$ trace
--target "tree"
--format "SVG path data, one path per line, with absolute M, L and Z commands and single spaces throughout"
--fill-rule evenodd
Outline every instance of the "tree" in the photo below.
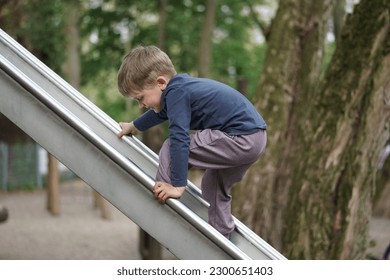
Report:
M 282 250 L 283 218 L 287 204 L 291 170 L 290 159 L 294 152 L 296 122 L 302 119 L 297 113 L 297 107 L 300 103 L 309 105 L 320 77 L 324 47 L 325 32 L 331 6 L 329 1 L 289 0 L 284 0 L 279 3 L 277 12 L 270 30 L 267 52 L 257 91 L 253 100 L 259 111 L 264 116 L 268 126 L 268 142 L 266 152 L 255 165 L 251 168 L 238 189 L 239 194 L 235 195 L 234 213 L 257 232 L 261 236 L 277 248 Z
M 79 31 L 80 16 L 82 9 L 80 0 L 74 0 L 70 1 L 66 7 L 66 16 L 65 35 L 67 39 L 66 50 L 66 59 L 63 69 L 64 75 L 66 75 L 68 81 L 71 85 L 77 89 L 80 89 L 81 80 L 80 45 L 80 29 Z
M 366 247 L 367 226 L 371 212 L 372 176 L 380 152 L 389 137 L 388 125 L 389 113 L 386 109 L 389 92 L 389 2 L 384 0 L 372 1 L 363 0 L 347 20 L 335 53 L 322 81 L 321 77 L 324 31 L 331 6 L 329 1 L 318 1 L 286 0 L 281 2 L 270 33 L 268 52 L 257 95 L 256 104 L 265 117 L 269 125 L 269 148 L 261 161 L 249 173 L 244 183 L 245 196 L 240 199 L 238 207 L 242 206 L 245 210 L 240 216 L 264 238 L 272 243 L 290 258 L 299 259 L 349 259 L 362 258 Z
M 11 4 L 11 0 L 2 0 L 4 1 L 0 1 L 0 27 L 5 30 L 7 31 L 10 36 L 16 36 L 21 25 L 23 10 L 23 5 L 21 0 L 14 0 Z
M 344 23 L 346 4 L 346 0 L 334 0 L 333 15 L 333 28 L 336 41 L 336 42 L 340 40 L 342 27 Z
M 293 258 L 328 259 L 363 259 L 367 243 L 368 223 L 371 216 L 372 200 L 375 193 L 374 184 L 374 177 L 381 152 L 389 138 L 389 127 L 390 113 L 388 109 L 390 93 L 390 2 L 385 0 L 370 1 L 363 0 L 356 7 L 352 16 L 347 19 L 341 37 L 340 44 L 337 48 L 325 77 L 313 101 L 314 106 L 308 115 L 309 123 L 301 122 L 297 128 L 300 146 L 299 151 L 308 151 L 294 157 L 292 164 L 296 167 L 293 172 L 289 205 L 286 220 L 288 230 L 285 235 L 285 242 L 289 256 Z
M 200 35 L 199 53 L 198 60 L 198 77 L 210 77 L 210 70 L 212 54 L 212 42 L 213 32 L 215 27 L 215 23 L 217 4 L 218 0 L 206 0 L 205 14 L 205 18 L 204 18 L 202 31 Z

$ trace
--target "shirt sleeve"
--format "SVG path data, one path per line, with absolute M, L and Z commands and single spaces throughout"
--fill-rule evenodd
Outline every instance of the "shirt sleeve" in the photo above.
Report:
M 191 117 L 191 107 L 189 95 L 181 91 L 175 91 L 167 96 L 167 113 L 169 121 L 170 143 L 171 174 L 171 182 L 173 186 L 183 186 L 187 185 L 188 165 L 190 138 L 189 134 Z
M 141 131 L 144 131 L 148 129 L 165 121 L 167 118 L 162 115 L 163 114 L 156 113 L 151 109 L 150 109 L 144 113 L 133 121 L 134 124 L 137 129 Z

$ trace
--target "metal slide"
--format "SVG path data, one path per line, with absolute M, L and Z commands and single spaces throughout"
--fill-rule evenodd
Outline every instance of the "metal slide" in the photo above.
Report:
M 22 129 L 50 153 L 56 157 L 133 221 L 180 259 L 284 259 L 286 258 L 235 218 L 237 228 L 232 237 L 232 241 L 228 241 L 207 223 L 207 204 L 201 197 L 200 190 L 190 182 L 185 193 L 181 199 L 170 199 L 163 206 L 155 200 L 151 191 L 157 166 L 158 157 L 136 138 L 130 137 L 120 140 L 116 136 L 119 131 L 119 125 L 71 86 L 0 29 L 0 112 Z

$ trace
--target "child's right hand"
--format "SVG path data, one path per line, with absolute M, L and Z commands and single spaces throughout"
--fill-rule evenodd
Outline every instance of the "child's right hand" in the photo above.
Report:
M 122 122 L 120 122 L 119 125 L 121 129 L 121 131 L 117 134 L 118 138 L 122 138 L 125 135 L 129 135 L 129 134 L 133 135 L 139 133 L 139 130 L 134 126 L 133 122 L 128 123 Z

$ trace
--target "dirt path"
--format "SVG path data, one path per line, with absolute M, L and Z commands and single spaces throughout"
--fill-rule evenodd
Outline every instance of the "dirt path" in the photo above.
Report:
M 110 206 L 112 218 L 108 220 L 102 219 L 100 211 L 94 206 L 92 190 L 84 185 L 77 184 L 61 188 L 61 216 L 53 216 L 45 209 L 46 201 L 46 193 L 41 191 L 0 194 L 0 202 L 9 209 L 9 218 L 7 222 L 0 225 L 0 259 L 97 259 L 141 259 L 138 250 L 138 227 L 114 207 Z

